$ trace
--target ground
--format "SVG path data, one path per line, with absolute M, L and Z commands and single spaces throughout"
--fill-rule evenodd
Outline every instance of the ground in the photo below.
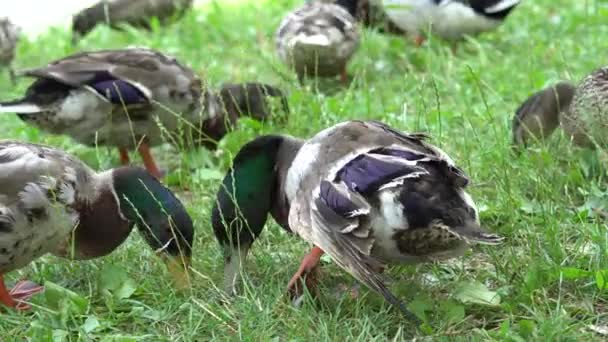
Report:
M 65 29 L 54 29 L 20 45 L 16 68 L 33 67 L 80 50 L 146 45 L 174 55 L 194 68 L 214 88 L 227 81 L 261 81 L 278 85 L 288 92 L 291 114 L 287 123 L 242 122 L 241 129 L 224 138 L 217 153 L 202 149 L 186 151 L 167 145 L 154 149 L 162 166 L 169 170 L 167 181 L 187 204 L 196 226 L 193 263 L 194 287 L 185 293 L 176 292 L 171 286 L 165 269 L 136 233 L 111 256 L 89 262 L 71 262 L 50 255 L 6 276 L 9 284 L 24 278 L 47 283 L 47 292 L 33 299 L 33 309 L 25 314 L 3 309 L 0 313 L 0 335 L 5 341 L 36 340 L 165 341 L 218 340 L 399 340 L 410 338 L 519 341 L 532 340 L 600 340 L 607 323 L 608 229 L 602 214 L 607 205 L 606 179 L 593 154 L 571 147 L 561 132 L 518 156 L 511 152 L 511 120 L 516 107 L 532 92 L 560 79 L 578 80 L 605 62 L 608 7 L 600 1 L 544 0 L 524 1 L 498 30 L 461 43 L 453 54 L 450 44 L 433 38 L 420 49 L 399 36 L 385 36 L 366 29 L 361 47 L 348 69 L 355 79 L 346 89 L 336 83 L 299 86 L 294 76 L 277 61 L 272 37 L 283 15 L 300 2 L 261 0 L 253 2 L 210 2 L 175 25 L 149 33 L 130 30 L 119 32 L 100 27 L 74 48 Z M 390 288 L 426 322 L 417 330 L 375 293 L 362 286 L 354 298 L 348 290 L 358 283 L 349 275 L 325 259 L 321 276 L 321 294 L 317 299 L 307 298 L 300 309 L 292 307 L 284 295 L 286 285 L 309 246 L 271 222 L 253 249 L 245 269 L 246 279 L 237 298 L 226 298 L 222 291 L 222 257 L 209 223 L 210 209 L 219 178 L 229 164 L 229 158 L 246 140 L 269 131 L 307 137 L 329 125 L 352 118 L 379 119 L 403 131 L 426 131 L 467 173 L 472 181 L 470 190 L 479 207 L 483 226 L 506 237 L 504 246 L 475 248 L 462 258 L 444 263 L 389 268 Z M 28 126 L 11 114 L 1 116 L 2 137 L 54 145 L 80 157 L 97 170 L 119 165 L 116 150 L 80 146 L 66 137 L 48 135 Z M 14 88 L 3 73 L 0 77 L 0 98 L 9 100 L 22 94 L 30 81 L 24 79 Z

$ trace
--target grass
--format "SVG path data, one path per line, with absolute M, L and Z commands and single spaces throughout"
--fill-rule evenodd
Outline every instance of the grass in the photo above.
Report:
M 443 340 L 599 340 L 604 338 L 589 328 L 608 324 L 608 268 L 606 222 L 594 213 L 608 207 L 605 181 L 593 156 L 570 146 L 562 133 L 516 157 L 510 150 L 510 123 L 515 109 L 531 92 L 560 79 L 578 80 L 605 62 L 608 7 L 600 1 L 540 0 L 523 2 L 499 30 L 461 44 L 454 55 L 446 42 L 435 39 L 418 49 L 401 37 L 385 36 L 366 29 L 361 47 L 348 69 L 356 78 L 349 88 L 317 93 L 313 83 L 302 88 L 275 57 L 273 35 L 283 15 L 299 1 L 263 1 L 252 3 L 213 2 L 170 27 L 150 33 L 130 30 L 121 33 L 100 27 L 75 47 L 70 46 L 69 33 L 55 28 L 34 41 L 23 41 L 18 50 L 17 68 L 33 67 L 80 50 L 146 45 L 174 55 L 200 73 L 214 87 L 229 81 L 260 81 L 278 85 L 287 91 L 292 113 L 286 125 L 247 123 L 221 141 L 218 153 L 201 149 L 182 152 L 177 159 L 171 145 L 154 149 L 161 165 L 171 170 L 166 180 L 178 190 L 187 186 L 190 192 L 179 192 L 195 222 L 194 287 L 187 294 L 173 291 L 165 269 L 136 233 L 108 258 L 74 263 L 50 255 L 6 276 L 9 284 L 21 278 L 51 282 L 46 293 L 35 298 L 33 310 L 24 314 L 4 310 L 0 317 L 0 335 L 5 341 L 38 340 L 162 341 L 219 340 L 400 340 L 413 337 Z M 353 278 L 330 262 L 323 264 L 321 298 L 306 300 L 302 308 L 294 309 L 284 297 L 284 288 L 309 246 L 284 232 L 274 223 L 269 225 L 248 259 L 241 294 L 226 304 L 221 290 L 223 262 L 208 219 L 219 174 L 226 170 L 230 158 L 245 141 L 265 132 L 279 132 L 307 138 L 328 125 L 352 118 L 378 119 L 405 131 L 425 131 L 464 168 L 472 180 L 471 192 L 480 208 L 482 224 L 508 238 L 504 246 L 473 249 L 462 258 L 443 263 L 390 268 L 391 289 L 425 320 L 425 325 L 417 331 L 376 294 L 363 287 L 354 300 L 342 288 L 356 285 Z M 0 116 L 3 137 L 50 144 L 77 155 L 95 168 L 105 169 L 119 164 L 115 150 L 83 147 L 64 137 L 47 135 L 23 123 L 13 115 Z M 13 88 L 4 74 L 0 80 L 1 99 L 18 97 L 29 84 L 26 79 Z M 480 303 L 479 297 L 491 302 Z

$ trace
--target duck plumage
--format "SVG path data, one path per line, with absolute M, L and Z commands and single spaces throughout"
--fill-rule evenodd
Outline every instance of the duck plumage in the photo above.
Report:
M 326 129 L 305 142 L 281 136 L 259 138 L 242 148 L 218 193 L 218 200 L 211 219 L 218 239 L 228 253 L 226 270 L 228 290 L 233 290 L 235 265 L 240 265 L 242 257 L 263 226 L 266 213 L 270 212 L 282 226 L 288 228 L 326 253 L 340 266 L 366 285 L 382 294 L 389 302 L 408 312 L 398 299 L 387 289 L 378 273 L 386 263 L 414 263 L 448 258 L 460 255 L 472 244 L 499 244 L 502 238 L 481 228 L 476 207 L 470 196 L 465 191 L 468 180 L 463 173 L 443 151 L 425 142 L 425 135 L 401 133 L 381 123 L 370 121 L 348 121 Z M 248 215 L 248 208 L 252 203 L 240 202 L 246 196 L 239 194 L 238 172 L 244 172 L 241 165 L 273 165 L 277 179 L 272 180 L 272 202 Z M 238 223 L 231 224 L 233 239 L 226 239 L 225 222 L 238 222 L 233 210 L 234 202 L 238 205 L 251 232 L 242 239 Z M 248 180 L 255 179 L 255 174 L 268 176 L 260 170 L 253 174 L 250 169 Z M 315 266 L 319 256 L 315 260 L 303 268 L 308 271 Z M 289 286 L 304 275 L 302 267 Z M 243 242 L 238 248 L 230 244 L 229 240 Z M 256 201 L 262 201 L 261 197 L 253 195 Z M 236 180 L 231 187 L 225 185 Z M 227 200 L 228 193 L 232 195 L 231 200 Z M 255 185 L 248 185 L 251 192 Z M 264 147 L 272 152 L 263 152 Z
M 22 99 L 0 103 L 0 112 L 17 113 L 22 120 L 52 134 L 64 134 L 87 146 L 113 146 L 120 150 L 123 164 L 129 164 L 127 149 L 137 148 L 148 170 L 159 178 L 160 172 L 150 153 L 150 146 L 176 141 L 186 143 L 214 145 L 215 141 L 212 137 L 221 138 L 227 129 L 226 125 L 234 121 L 224 119 L 228 114 L 215 95 L 204 86 L 201 80 L 192 70 L 172 57 L 148 48 L 127 48 L 115 50 L 106 50 L 79 53 L 53 62 L 42 68 L 27 70 L 21 74 L 35 79 Z
M 346 76 L 346 65 L 358 48 L 360 39 L 359 28 L 353 15 L 345 8 L 336 4 L 316 2 L 308 3 L 289 13 L 282 21 L 276 33 L 276 43 L 278 54 L 281 60 L 290 67 L 295 70 L 300 80 L 305 76 L 313 76 L 330 77 L 338 75 Z
M 155 17 L 163 23 L 174 17 L 178 17 L 184 14 L 192 5 L 193 0 L 102 0 L 94 5 L 85 9 L 74 15 L 72 22 L 72 28 L 74 35 L 74 41 L 90 32 L 99 24 L 108 24 L 115 28 L 119 27 L 120 24 L 127 24 L 136 27 L 149 28 L 151 19 Z
M 49 253 L 74 259 L 87 259 L 107 255 L 124 242 L 136 224 L 150 246 L 175 259 L 187 264 L 190 257 L 194 231 L 191 219 L 177 197 L 143 169 L 132 167 L 125 167 L 97 173 L 77 159 L 60 150 L 48 146 L 12 141 L 0 141 L 0 300 L 9 305 L 13 304 L 7 297 L 2 278 L 3 274 L 25 266 L 42 255 Z M 175 265 L 171 264 L 179 281 L 184 281 L 184 272 L 175 269 Z
M 391 21 L 404 31 L 412 35 L 419 35 L 424 31 L 430 28 L 432 32 L 445 39 L 452 40 L 462 39 L 465 35 L 474 35 L 484 32 L 493 30 L 499 26 L 520 2 L 520 0 L 381 0 L 386 12 Z
M 550 136 L 555 129 L 559 126 L 560 120 L 569 107 L 573 97 L 576 87 L 572 84 L 568 82 L 558 82 L 531 95 L 520 105 L 516 111 L 512 124 L 513 144 L 515 148 L 528 145 L 531 140 L 542 140 Z
M 584 78 L 577 86 L 572 99 L 569 110 L 564 113 L 561 122 L 565 131 L 576 145 L 583 147 L 593 148 L 598 146 L 605 148 L 608 144 L 608 138 L 605 133 L 608 128 L 608 67 L 603 67 L 594 71 Z

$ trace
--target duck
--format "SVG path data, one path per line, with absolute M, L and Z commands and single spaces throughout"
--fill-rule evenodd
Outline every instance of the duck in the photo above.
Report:
M 380 273 L 387 264 L 414 264 L 461 256 L 469 246 L 477 244 L 498 245 L 505 239 L 481 227 L 478 211 L 472 198 L 465 190 L 469 180 L 446 153 L 426 141 L 428 137 L 420 133 L 404 133 L 378 121 L 350 120 L 326 128 L 307 140 L 284 135 L 263 135 L 245 144 L 234 157 L 232 165 L 219 187 L 211 214 L 212 228 L 224 255 L 224 287 L 230 293 L 234 293 L 242 265 L 254 241 L 261 234 L 269 213 L 282 228 L 297 235 L 314 246 L 288 284 L 288 290 L 296 302 L 304 284 L 313 294 L 315 283 L 306 278 L 316 270 L 321 256 L 326 252 L 335 263 L 358 280 L 381 295 L 410 319 L 416 320 L 405 306 L 386 286 Z
M 608 145 L 608 138 L 605 133 L 608 126 L 608 65 L 595 70 L 582 79 L 577 85 L 568 110 L 563 112 L 561 119 L 561 124 L 564 130 L 574 144 L 579 147 L 598 150 L 604 162 L 608 162 L 608 157 L 603 149 Z
M 0 113 L 16 113 L 23 121 L 48 133 L 67 135 L 82 144 L 90 146 L 108 146 L 118 148 L 121 164 L 130 165 L 129 150 L 137 149 L 147 170 L 156 177 L 161 178 L 162 173 L 151 153 L 151 147 L 166 142 L 188 146 L 212 146 L 217 143 L 212 137 L 221 137 L 227 129 L 223 126 L 231 123 L 225 116 L 235 117 L 240 114 L 227 113 L 218 98 L 189 67 L 181 63 L 175 58 L 152 49 L 141 47 L 132 47 L 123 49 L 82 52 L 54 61 L 43 67 L 23 71 L 18 75 L 34 78 L 23 98 L 0 103 Z
M 299 81 L 302 82 L 306 76 L 313 77 L 334 77 L 339 75 L 343 83 L 348 81 L 346 65 L 359 47 L 360 37 L 359 27 L 354 16 L 356 12 L 356 1 L 340 0 L 335 3 L 328 3 L 317 1 L 307 3 L 289 13 L 281 22 L 276 33 L 275 41 L 278 54 L 281 61 L 296 72 Z
M 467 36 L 471 36 L 496 29 L 519 4 L 522 0 L 382 0 L 382 5 L 389 19 L 398 27 L 414 38 L 416 45 L 420 46 L 425 40 L 423 33 L 430 28 L 431 32 L 444 39 L 451 41 L 460 40 Z
M 15 56 L 17 44 L 21 35 L 21 28 L 12 22 L 6 17 L 2 17 L 0 20 L 0 68 L 4 68 L 8 70 L 11 81 L 14 85 L 16 83 L 16 79 L 14 71 L 12 67 L 12 62 Z
M 210 96 L 210 107 L 219 108 L 220 115 L 216 115 L 205 121 L 202 126 L 202 130 L 205 134 L 206 139 L 201 143 L 209 149 L 215 149 L 219 140 L 235 127 L 240 117 L 249 117 L 259 121 L 264 121 L 274 117 L 285 120 L 288 116 L 290 111 L 287 97 L 284 91 L 277 87 L 272 85 L 258 82 L 246 82 L 244 83 L 223 83 L 218 92 L 213 92 Z M 276 109 L 273 105 L 275 100 L 277 102 Z
M 531 141 L 540 141 L 549 137 L 560 124 L 560 120 L 564 117 L 564 113 L 568 111 L 575 93 L 576 87 L 573 83 L 566 81 L 560 81 L 530 95 L 517 109 L 512 122 L 513 147 L 517 151 L 529 145 Z
M 125 24 L 141 28 L 150 29 L 150 20 L 155 17 L 162 23 L 166 23 L 171 19 L 176 19 L 182 16 L 186 11 L 192 7 L 193 0 L 101 0 L 94 5 L 84 9 L 72 17 L 73 44 L 91 31 L 98 25 L 103 24 L 108 24 L 113 28 L 119 28 L 121 24 Z
M 44 288 L 19 282 L 15 291 L 8 290 L 3 279 L 4 274 L 24 267 L 38 258 L 48 253 L 74 260 L 84 260 L 105 256 L 122 244 L 136 225 L 146 243 L 164 260 L 177 288 L 183 289 L 189 285 L 188 268 L 191 260 L 194 231 L 192 220 L 183 205 L 174 193 L 143 168 L 137 167 L 121 167 L 99 172 L 94 171 L 81 161 L 62 150 L 44 145 L 2 139 L 0 143 L 0 303 L 18 309 L 25 309 L 22 302 Z M 17 292 L 20 298 L 12 297 Z

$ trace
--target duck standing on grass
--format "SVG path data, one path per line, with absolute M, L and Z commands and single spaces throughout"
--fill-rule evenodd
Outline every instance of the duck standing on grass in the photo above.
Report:
M 12 62 L 15 56 L 16 47 L 21 33 L 21 29 L 10 21 L 8 18 L 0 18 L 0 68 L 4 68 L 8 69 L 9 75 L 12 83 L 15 84 L 16 80 L 13 68 L 12 67 Z
M 42 68 L 26 70 L 22 74 L 36 79 L 22 99 L 0 103 L 0 113 L 18 113 L 22 120 L 52 134 L 64 134 L 88 146 L 113 146 L 119 149 L 122 165 L 130 164 L 129 149 L 137 149 L 147 170 L 156 177 L 161 178 L 161 173 L 151 153 L 151 147 L 166 142 L 184 145 L 214 145 L 216 141 L 212 137 L 221 137 L 227 129 L 242 113 L 227 113 L 216 95 L 204 88 L 200 79 L 191 69 L 179 63 L 175 58 L 147 48 L 128 48 L 79 53 L 53 62 Z M 262 117 L 265 113 L 256 113 Z M 258 94 L 252 92 L 252 97 Z
M 263 229 L 268 213 L 284 228 L 295 232 L 315 247 L 305 258 L 289 284 L 289 291 L 298 294 L 301 281 L 316 268 L 322 254 L 327 252 L 338 265 L 412 317 L 401 301 L 394 296 L 384 284 L 379 273 L 387 263 L 416 263 L 460 256 L 472 244 L 499 244 L 504 238 L 486 231 L 480 226 L 477 209 L 465 189 L 469 180 L 443 151 L 425 142 L 425 135 L 402 133 L 376 121 L 348 121 L 323 130 L 305 142 L 288 136 L 272 135 L 259 137 L 243 146 L 237 155 L 218 192 L 211 219 L 215 234 L 224 251 L 225 263 L 225 284 L 227 291 L 233 292 L 241 265 L 253 242 Z M 313 291 L 315 283 L 306 278 L 306 286 Z
M 136 27 L 150 28 L 150 20 L 155 17 L 162 23 L 169 21 L 169 19 L 182 16 L 192 5 L 193 0 L 102 0 L 94 5 L 81 11 L 73 17 L 72 27 L 73 33 L 73 42 L 84 36 L 95 28 L 98 24 L 108 24 L 114 28 L 120 27 L 121 24 L 127 24 Z
M 520 2 L 520 0 L 382 0 L 385 11 L 392 22 L 409 35 L 413 36 L 417 45 L 421 45 L 425 39 L 422 32 L 429 30 L 443 39 L 452 40 L 458 40 L 468 35 L 470 36 L 496 29 Z
M 305 76 L 319 77 L 334 77 L 339 75 L 344 83 L 349 79 L 346 70 L 346 65 L 359 46 L 360 35 L 358 26 L 354 17 L 356 10 L 356 1 L 340 0 L 334 4 L 315 1 L 306 4 L 288 14 L 282 21 L 276 33 L 276 44 L 279 58 L 297 73 L 299 81 L 302 82 Z
M 0 141 L 0 304 L 23 309 L 28 307 L 21 302 L 43 288 L 38 286 L 22 285 L 28 282 L 20 282 L 13 291 L 7 291 L 3 279 L 4 274 L 27 265 L 47 252 L 73 259 L 88 259 L 107 255 L 122 244 L 135 224 L 147 243 L 165 259 L 169 270 L 175 278 L 177 287 L 187 286 L 189 282 L 187 269 L 190 263 L 194 231 L 191 219 L 179 199 L 167 188 L 145 170 L 137 167 L 123 167 L 97 173 L 75 158 L 60 150 L 41 145 L 11 141 Z

